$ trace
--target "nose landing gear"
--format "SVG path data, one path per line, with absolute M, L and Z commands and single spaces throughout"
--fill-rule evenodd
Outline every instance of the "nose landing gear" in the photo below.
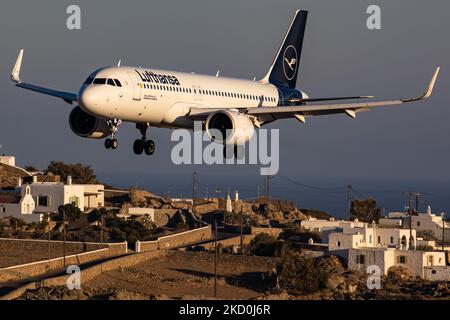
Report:
M 147 140 L 146 136 L 146 132 L 148 127 L 148 123 L 136 123 L 136 128 L 140 131 L 141 135 L 141 139 L 138 139 L 134 141 L 133 148 L 134 153 L 139 155 L 145 152 L 146 155 L 151 155 L 154 153 L 155 149 L 155 142 L 152 140 Z
M 117 149 L 118 145 L 118 140 L 114 138 L 117 131 L 120 124 L 121 124 L 121 120 L 119 119 L 115 119 L 115 118 L 106 121 L 109 127 L 110 127 L 111 137 L 106 139 L 104 144 L 106 149 L 113 149 L 113 150 Z

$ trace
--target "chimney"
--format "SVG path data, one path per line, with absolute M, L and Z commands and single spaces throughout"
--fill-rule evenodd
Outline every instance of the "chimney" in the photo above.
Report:
M 72 185 L 72 179 L 71 175 L 68 175 L 67 178 L 67 185 Z
M 37 183 L 38 181 L 38 176 L 37 175 L 33 175 L 32 178 L 32 183 Z
M 17 188 L 21 188 L 22 184 L 22 178 L 20 177 L 18 178 L 17 179 Z

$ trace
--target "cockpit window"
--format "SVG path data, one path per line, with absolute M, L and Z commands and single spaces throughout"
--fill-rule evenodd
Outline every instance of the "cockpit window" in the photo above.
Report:
M 114 79 L 115 82 L 117 87 L 122 87 L 122 86 L 119 80 L 118 79 Z
M 114 79 L 108 79 L 107 82 L 108 85 L 115 86 L 115 84 L 113 80 Z
M 95 77 L 88 77 L 85 81 L 85 83 L 83 84 L 89 85 L 93 82 L 94 78 Z
M 94 78 L 93 84 L 106 84 L 106 78 L 96 78 L 95 80 Z

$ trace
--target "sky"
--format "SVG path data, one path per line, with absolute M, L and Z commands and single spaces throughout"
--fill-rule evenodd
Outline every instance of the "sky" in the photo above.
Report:
M 360 113 L 355 120 L 343 115 L 308 118 L 306 124 L 293 120 L 283 120 L 268 127 L 280 129 L 280 173 L 301 182 L 326 188 L 343 188 L 348 184 L 360 185 L 359 189 L 395 189 L 398 202 L 391 203 L 399 209 L 404 200 L 399 191 L 413 188 L 450 194 L 450 149 L 448 145 L 450 110 L 448 100 L 450 43 L 448 39 L 450 3 L 444 0 L 423 1 L 415 0 L 380 1 L 351 0 L 333 1 L 248 0 L 212 1 L 205 0 L 183 1 L 25 1 L 17 0 L 1 2 L 0 19 L 0 153 L 16 155 L 18 165 L 34 165 L 44 170 L 51 159 L 91 165 L 103 180 L 127 186 L 142 185 L 154 190 L 180 193 L 189 189 L 192 172 L 196 169 L 205 188 L 248 188 L 247 196 L 256 195 L 257 186 L 263 183 L 256 165 L 212 166 L 177 166 L 171 163 L 170 152 L 174 144 L 170 139 L 171 130 L 150 128 L 148 134 L 156 143 L 156 153 L 152 157 L 133 155 L 132 142 L 140 136 L 133 124 L 123 124 L 118 132 L 119 148 L 114 151 L 105 149 L 101 140 L 83 139 L 73 134 L 68 125 L 68 117 L 72 107 L 61 100 L 14 87 L 9 77 L 20 47 L 25 49 L 21 78 L 26 81 L 75 92 L 90 72 L 99 67 L 113 65 L 121 58 L 122 65 L 146 66 L 181 71 L 214 74 L 220 69 L 220 75 L 249 79 L 264 77 L 296 9 L 309 10 L 308 20 L 297 86 L 311 97 L 358 95 L 373 95 L 380 99 L 416 96 L 423 92 L 437 66 L 442 68 L 432 97 L 427 101 Z M 289 196 L 320 207 L 323 198 L 284 180 L 275 177 L 272 191 L 281 197 Z M 67 30 L 66 25 L 66 7 L 75 3 L 81 7 L 81 30 Z M 367 7 L 373 3 L 381 7 L 381 30 L 370 30 L 366 27 Z M 335 205 L 323 206 L 345 210 L 344 193 L 340 193 Z M 440 209 L 450 209 L 450 200 L 441 199 Z

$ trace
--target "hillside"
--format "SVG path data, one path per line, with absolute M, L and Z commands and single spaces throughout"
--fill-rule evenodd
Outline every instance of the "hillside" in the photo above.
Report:
M 17 179 L 20 177 L 28 177 L 31 175 L 28 173 L 23 169 L 16 167 L 11 166 L 1 163 L 0 164 L 0 189 L 8 189 L 15 188 L 17 184 Z

